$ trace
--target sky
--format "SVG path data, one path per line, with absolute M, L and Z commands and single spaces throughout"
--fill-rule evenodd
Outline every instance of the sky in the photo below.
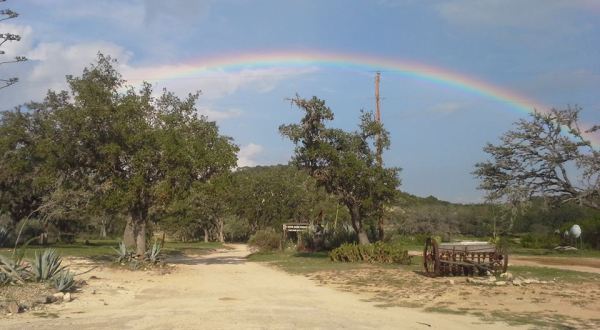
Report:
M 98 52 L 117 58 L 119 70 L 130 84 L 137 85 L 146 80 L 154 84 L 156 92 L 166 88 L 182 96 L 200 89 L 202 93 L 197 105 L 199 112 L 218 123 L 222 133 L 231 136 L 240 147 L 238 166 L 285 164 L 291 159 L 294 146 L 278 134 L 278 125 L 299 121 L 301 112 L 290 105 L 289 98 L 294 96 L 323 98 L 336 114 L 333 126 L 351 130 L 356 130 L 361 109 L 371 111 L 375 109 L 374 86 L 375 71 L 381 70 L 382 119 L 391 136 L 391 147 L 384 155 L 385 165 L 402 167 L 400 190 L 420 196 L 432 196 L 448 201 L 466 203 L 482 201 L 484 195 L 472 173 L 475 164 L 488 158 L 481 148 L 488 142 L 497 143 L 500 136 L 535 106 L 563 108 L 576 105 L 583 107 L 582 120 L 589 124 L 600 122 L 600 0 L 450 0 L 446 1 L 392 0 L 169 0 L 18 0 L 10 0 L 0 5 L 18 12 L 21 16 L 0 23 L 0 31 L 21 34 L 21 42 L 2 45 L 3 59 L 17 55 L 29 57 L 29 62 L 0 66 L 0 76 L 19 76 L 20 83 L 0 91 L 0 112 L 26 102 L 42 100 L 48 89 L 65 89 L 65 75 L 80 75 L 84 67 L 92 63 Z M 384 61 L 396 63 L 418 63 L 418 67 L 453 73 L 451 77 L 465 77 L 532 101 L 524 106 L 445 80 L 427 78 L 425 73 L 411 74 L 412 64 L 401 69 L 384 65 Z M 334 62 L 306 59 L 300 62 L 251 60 L 269 58 L 269 54 L 330 54 Z M 352 65 L 335 60 L 342 58 L 356 59 Z

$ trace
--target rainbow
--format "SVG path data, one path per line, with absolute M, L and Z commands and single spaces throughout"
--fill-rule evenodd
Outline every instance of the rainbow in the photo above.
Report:
M 346 70 L 354 70 L 391 71 L 405 76 L 427 81 L 482 96 L 508 105 L 508 107 L 524 113 L 530 113 L 534 111 L 544 112 L 549 111 L 550 107 L 525 96 L 474 77 L 450 70 L 414 61 L 361 54 L 339 53 L 331 53 L 315 51 L 281 52 L 248 53 L 201 58 L 186 62 L 143 69 L 136 69 L 131 73 L 136 77 L 143 77 L 128 80 L 145 80 L 151 82 L 159 82 L 173 79 L 192 78 L 217 71 L 235 71 L 253 69 L 285 67 L 306 67 L 311 66 L 336 68 Z M 600 136 L 587 135 L 596 146 L 600 146 Z

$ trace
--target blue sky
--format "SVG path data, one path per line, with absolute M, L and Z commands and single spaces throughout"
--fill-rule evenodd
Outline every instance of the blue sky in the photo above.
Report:
M 0 30 L 22 34 L 22 41 L 2 48 L 10 55 L 25 55 L 31 59 L 28 63 L 1 68 L 0 75 L 17 74 L 21 80 L 19 84 L 0 92 L 1 111 L 31 100 L 40 100 L 48 88 L 63 89 L 65 74 L 79 74 L 84 66 L 92 62 L 98 50 L 117 58 L 125 77 L 152 79 L 138 75 L 151 67 L 170 66 L 200 58 L 270 51 L 316 51 L 365 54 L 416 61 L 468 75 L 556 107 L 582 105 L 584 121 L 600 123 L 600 0 L 451 0 L 447 1 L 381 0 L 300 1 L 200 0 L 127 0 L 87 1 L 65 0 L 11 0 L 1 5 L 19 12 L 21 17 L 0 24 Z M 475 163 L 486 158 L 481 149 L 486 142 L 493 142 L 517 120 L 526 115 L 507 104 L 455 88 L 384 71 L 381 86 L 383 119 L 392 136 L 392 147 L 385 155 L 385 164 L 402 167 L 402 190 L 422 196 L 433 195 L 442 199 L 459 202 L 479 202 L 483 196 L 471 174 Z M 243 70 L 216 70 L 204 75 L 157 82 L 157 88 L 165 87 L 183 95 L 194 90 L 203 90 L 198 106 L 200 112 L 217 121 L 225 134 L 232 136 L 240 147 L 240 165 L 287 163 L 292 153 L 293 145 L 280 137 L 276 127 L 299 119 L 299 114 L 285 99 L 297 94 L 306 97 L 315 95 L 326 100 L 336 115 L 335 126 L 352 129 L 356 127 L 360 109 L 373 110 L 373 70 L 331 68 L 315 65 L 300 67 L 251 68 Z

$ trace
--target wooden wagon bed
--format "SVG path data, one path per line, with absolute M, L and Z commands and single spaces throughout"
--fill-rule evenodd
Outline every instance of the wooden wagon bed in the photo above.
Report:
M 434 238 L 428 238 L 426 242 L 423 254 L 425 272 L 437 276 L 449 276 L 447 275 L 459 276 L 464 275 L 469 276 L 476 275 L 484 275 L 489 272 L 493 273 L 506 272 L 508 264 L 508 253 L 501 251 L 492 243 L 475 241 L 467 242 L 438 243 Z

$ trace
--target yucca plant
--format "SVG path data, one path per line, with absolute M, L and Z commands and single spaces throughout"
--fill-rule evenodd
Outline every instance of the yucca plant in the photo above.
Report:
M 157 242 L 155 242 L 152 246 L 146 253 L 146 260 L 151 262 L 152 263 L 156 263 L 160 261 L 159 256 L 162 249 L 161 245 Z
M 113 249 L 117 254 L 117 258 L 116 256 L 115 261 L 119 263 L 124 262 L 128 262 L 132 260 L 133 258 L 133 251 L 129 250 L 124 243 L 125 242 L 120 242 L 119 245 L 118 249 L 113 248 Z
M 61 292 L 65 292 L 69 291 L 73 288 L 75 283 L 74 278 L 74 274 L 67 270 L 63 270 L 55 275 L 52 279 L 52 282 L 54 286 L 57 290 Z
M 39 282 L 46 281 L 51 279 L 66 268 L 65 266 L 61 266 L 62 259 L 54 249 L 45 249 L 42 254 L 35 253 L 35 256 L 32 262 L 32 273 L 35 280 Z

